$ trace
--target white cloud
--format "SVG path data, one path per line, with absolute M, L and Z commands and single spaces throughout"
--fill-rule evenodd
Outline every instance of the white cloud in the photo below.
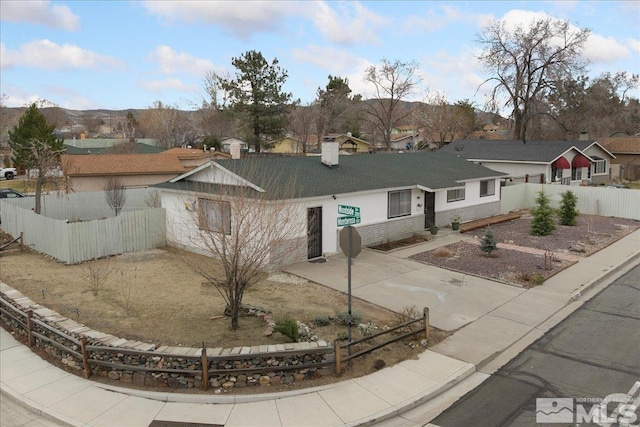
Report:
M 285 2 L 257 1 L 244 1 L 240 3 L 229 1 L 157 1 L 143 1 L 144 6 L 149 13 L 163 17 L 168 21 L 180 20 L 188 23 L 215 24 L 222 26 L 235 35 L 243 39 L 249 38 L 253 33 L 264 31 L 271 31 L 279 28 L 279 23 L 282 18 L 290 13 L 293 8 L 291 3 Z
M 585 51 L 585 57 L 594 62 L 602 62 L 609 63 L 628 58 L 630 54 L 628 49 L 624 46 L 616 41 L 613 37 L 605 37 L 598 34 L 591 34 L 586 44 Z
M 240 7 L 238 2 L 224 1 L 145 1 L 143 5 L 149 13 L 163 17 L 167 22 L 182 21 L 187 23 L 218 24 L 241 39 L 247 39 L 258 32 L 277 32 L 282 30 L 284 19 L 292 16 L 310 20 L 321 34 L 329 41 L 341 44 L 348 44 L 377 42 L 379 29 L 387 22 L 385 18 L 372 12 L 359 2 L 337 2 L 315 1 L 297 2 L 275 1 L 243 1 Z
M 634 51 L 635 53 L 640 55 L 640 40 L 634 38 L 630 38 L 628 39 L 627 39 L 626 43 L 630 49 Z
M 170 47 L 165 45 L 159 45 L 150 55 L 151 59 L 159 63 L 160 72 L 167 75 L 179 73 L 187 73 L 201 77 L 205 75 L 209 71 L 215 68 L 214 64 L 210 60 L 201 59 L 183 52 L 177 52 Z
M 629 51 L 627 48 L 612 37 L 606 37 L 599 34 L 591 33 L 585 45 L 584 53 L 584 57 L 593 62 L 604 62 L 609 63 L 629 57 Z M 510 10 L 501 19 L 505 24 L 507 30 L 512 31 L 518 27 L 526 28 L 534 21 L 547 18 L 558 19 L 544 12 L 537 12 L 521 10 Z M 571 24 L 570 30 L 576 32 L 581 29 Z M 562 40 L 558 39 L 558 43 L 562 43 Z
M 372 12 L 366 8 L 359 2 L 341 2 L 337 3 L 321 1 L 318 1 L 302 12 L 308 17 L 327 40 L 336 43 L 349 45 L 359 43 L 374 43 L 378 41 L 378 36 L 379 30 L 388 22 L 385 18 Z
M 406 32 L 420 32 L 425 30 L 433 32 L 446 28 L 452 25 L 460 24 L 477 25 L 484 22 L 488 19 L 486 15 L 465 12 L 456 7 L 448 5 L 442 5 L 436 8 L 430 8 L 422 15 L 412 15 L 408 16 L 402 27 Z
M 24 66 L 51 70 L 85 68 L 96 69 L 102 67 L 115 67 L 123 65 L 121 60 L 110 56 L 104 56 L 77 46 L 69 44 L 59 45 L 48 40 L 44 39 L 35 41 L 21 45 L 19 50 L 10 50 L 2 43 L 0 47 L 0 60 L 1 68 L 7 68 L 17 66 Z
M 198 86 L 184 84 L 180 79 L 172 78 L 170 79 L 145 81 L 141 82 L 142 88 L 148 91 L 153 92 L 161 92 L 167 90 L 175 90 L 180 91 L 195 92 L 199 90 Z
M 358 65 L 362 65 L 364 60 L 347 51 L 328 47 L 322 47 L 315 45 L 311 45 L 300 49 L 292 49 L 292 57 L 299 62 L 311 64 L 319 68 L 324 69 L 335 75 L 341 75 L 348 72 Z
M 3 21 L 14 22 L 28 22 L 42 25 L 53 28 L 58 28 L 71 31 L 79 30 L 80 26 L 79 17 L 72 12 L 67 6 L 59 5 L 52 5 L 50 1 L 45 0 L 39 1 L 4 1 L 0 2 L 0 16 Z

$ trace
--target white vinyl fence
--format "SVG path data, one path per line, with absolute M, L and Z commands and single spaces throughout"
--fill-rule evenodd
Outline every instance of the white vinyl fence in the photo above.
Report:
M 56 195 L 43 196 L 42 215 L 37 215 L 32 210 L 35 199 L 31 197 L 20 199 L 3 199 L 0 203 L 1 229 L 16 238 L 23 232 L 23 243 L 40 252 L 51 256 L 66 264 L 72 264 L 116 254 L 135 251 L 141 251 L 166 246 L 166 229 L 165 210 L 161 208 L 150 208 L 145 202 L 148 193 L 147 189 L 127 190 L 127 201 L 122 212 L 116 218 L 112 209 L 106 204 L 103 192 L 73 194 L 60 196 Z
M 507 213 L 517 209 L 528 209 L 534 206 L 539 192 L 542 191 L 550 198 L 552 208 L 559 208 L 562 193 L 570 190 L 577 196 L 577 208 L 581 213 L 588 214 L 640 220 L 640 190 L 622 189 L 601 187 L 579 186 L 571 186 L 552 184 L 536 184 L 528 183 L 501 187 L 501 213 Z

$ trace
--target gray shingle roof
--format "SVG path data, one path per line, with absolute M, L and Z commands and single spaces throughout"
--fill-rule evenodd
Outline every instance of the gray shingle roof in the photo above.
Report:
M 338 167 L 329 168 L 321 163 L 320 157 L 272 157 L 235 160 L 215 160 L 219 165 L 263 188 L 288 188 L 292 182 L 295 187 L 295 197 L 310 197 L 394 188 L 408 187 L 418 185 L 433 189 L 451 188 L 460 186 L 462 181 L 502 176 L 507 175 L 467 161 L 448 152 L 432 152 L 373 154 L 365 154 L 349 156 L 340 156 Z M 193 191 L 194 187 L 188 181 L 188 177 L 177 182 L 158 184 L 154 187 L 179 189 Z M 277 194 L 273 194 L 273 198 L 278 198 Z
M 525 143 L 521 140 L 457 140 L 445 146 L 442 150 L 457 154 L 466 159 L 473 160 L 483 160 L 487 161 L 491 160 L 512 161 L 548 162 L 552 161 L 572 147 L 576 147 L 581 152 L 594 143 L 592 140 L 586 141 L 575 140 L 571 141 L 561 140 L 529 140 Z M 462 146 L 461 150 L 455 149 Z

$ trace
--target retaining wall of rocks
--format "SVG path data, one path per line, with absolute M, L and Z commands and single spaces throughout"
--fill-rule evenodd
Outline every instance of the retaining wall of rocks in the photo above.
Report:
M 81 340 L 86 339 L 84 347 L 91 362 L 91 374 L 141 386 L 179 389 L 197 388 L 203 386 L 202 363 L 202 352 L 206 351 L 209 376 L 209 386 L 218 390 L 239 387 L 287 384 L 333 374 L 334 349 L 330 344 L 315 337 L 313 341 L 283 344 L 228 348 L 192 348 L 163 346 L 156 348 L 155 344 L 121 338 L 90 329 L 35 302 L 4 283 L 0 281 L 0 298 L 23 313 L 33 311 L 33 318 L 45 323 L 46 327 L 32 321 L 32 330 L 65 347 L 61 349 L 44 340 L 34 339 L 35 346 L 44 350 L 48 355 L 81 374 L 84 369 Z M 26 339 L 28 334 L 23 325 L 1 312 L 2 323 L 16 335 Z M 9 310 L 16 317 L 24 316 Z

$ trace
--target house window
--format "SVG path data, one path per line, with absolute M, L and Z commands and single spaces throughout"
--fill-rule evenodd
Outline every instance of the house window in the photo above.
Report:
M 459 189 L 447 190 L 447 203 L 463 200 L 465 199 L 465 191 L 464 187 Z
M 480 181 L 480 197 L 490 196 L 495 195 L 495 180 L 482 180 L 484 181 Z
M 593 169 L 593 173 L 596 174 L 602 174 L 606 172 L 606 161 L 604 160 L 598 160 L 594 162 Z
M 578 180 L 582 180 L 582 168 L 572 168 L 571 180 L 576 181 Z
M 199 199 L 200 215 L 200 222 L 201 228 L 215 232 L 223 233 L 229 235 L 231 234 L 231 208 L 229 202 L 209 200 L 210 199 Z
M 388 193 L 388 218 L 392 218 L 396 217 L 407 216 L 411 214 L 411 191 L 409 188 L 408 190 L 392 191 Z
M 558 169 L 552 168 L 552 180 L 557 182 L 558 181 L 562 180 L 563 176 L 563 169 Z

